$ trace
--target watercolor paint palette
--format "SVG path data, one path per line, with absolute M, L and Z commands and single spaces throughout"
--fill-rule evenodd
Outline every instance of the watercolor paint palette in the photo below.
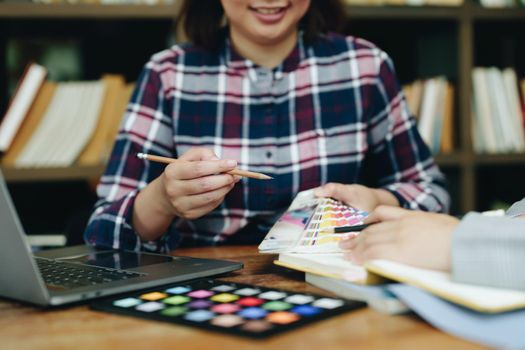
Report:
M 368 213 L 330 198 L 316 198 L 311 190 L 300 192 L 287 210 L 278 220 L 258 247 L 261 253 L 334 253 L 339 252 L 338 243 L 342 234 L 322 232 L 323 230 L 340 226 L 350 226 L 362 224 Z
M 278 289 L 261 287 L 245 284 L 206 279 L 172 285 L 147 291 L 133 293 L 94 302 L 90 308 L 97 310 L 184 325 L 192 326 L 220 332 L 255 338 L 263 338 L 364 306 L 364 303 L 350 301 L 313 294 L 299 293 Z

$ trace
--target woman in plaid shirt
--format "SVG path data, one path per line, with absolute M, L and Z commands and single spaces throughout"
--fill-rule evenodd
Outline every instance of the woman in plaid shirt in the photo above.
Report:
M 448 210 L 449 197 L 444 187 L 444 179 L 417 131 L 396 78 L 392 61 L 387 54 L 369 42 L 352 36 L 347 37 L 329 32 L 338 26 L 345 14 L 338 0 L 186 0 L 182 10 L 185 30 L 192 43 L 176 46 L 154 55 L 144 68 L 130 102 L 106 170 L 97 189 L 99 198 L 85 233 L 86 241 L 91 244 L 138 250 L 169 251 L 182 244 L 257 243 L 299 191 L 334 182 L 349 184 L 355 198 L 349 203 L 364 210 L 371 210 L 380 204 L 439 212 Z M 269 174 L 274 180 L 264 181 L 237 177 L 224 173 L 236 167 Z M 180 158 L 179 162 L 167 166 L 135 158 L 138 152 Z

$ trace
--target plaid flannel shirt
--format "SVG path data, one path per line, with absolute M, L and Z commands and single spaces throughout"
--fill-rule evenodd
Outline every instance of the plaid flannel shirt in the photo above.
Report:
M 225 32 L 223 47 L 216 53 L 191 45 L 175 46 L 157 54 L 145 65 L 129 104 L 106 169 L 97 188 L 99 198 L 85 233 L 86 243 L 125 249 L 160 251 L 169 251 L 182 244 L 210 245 L 239 239 L 256 243 L 286 208 L 298 192 L 330 182 L 355 183 L 386 189 L 396 196 L 403 207 L 428 211 L 444 212 L 448 210 L 449 196 L 445 189 L 445 180 L 420 136 L 396 77 L 392 61 L 387 54 L 369 42 L 355 37 L 330 34 L 322 36 L 312 44 L 306 44 L 300 35 L 295 48 L 279 66 L 273 69 L 260 67 L 236 53 Z M 267 182 L 242 177 L 220 206 L 205 216 L 191 221 L 175 218 L 166 233 L 155 242 L 143 242 L 134 230 L 131 222 L 134 201 L 138 192 L 163 172 L 164 165 L 137 159 L 137 151 L 176 158 L 194 146 L 209 147 L 218 157 L 237 160 L 239 168 L 266 173 L 275 179 Z

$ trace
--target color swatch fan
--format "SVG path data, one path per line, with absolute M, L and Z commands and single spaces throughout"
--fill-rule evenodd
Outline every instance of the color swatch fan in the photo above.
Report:
M 341 237 L 340 233 L 322 232 L 326 229 L 344 226 L 352 226 L 362 224 L 368 213 L 353 207 L 346 205 L 339 201 L 329 198 L 316 198 L 311 190 L 299 193 L 285 213 L 278 220 L 268 233 L 257 249 L 262 253 L 328 253 L 341 252 L 337 244 Z
M 340 250 L 337 245 L 342 235 L 338 233 L 333 233 L 323 232 L 323 230 L 336 227 L 360 225 L 367 216 L 367 212 L 346 205 L 340 202 L 330 198 L 323 198 L 316 207 L 314 212 L 307 223 L 298 240 L 295 246 L 290 249 L 289 252 L 322 253 L 338 252 Z

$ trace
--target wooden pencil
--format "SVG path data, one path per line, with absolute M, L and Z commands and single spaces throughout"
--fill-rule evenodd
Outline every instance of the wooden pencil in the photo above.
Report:
M 238 169 L 234 169 L 226 173 L 233 175 L 236 175 L 255 179 L 266 180 L 274 179 L 266 174 L 255 172 Z M 137 158 L 151 161 L 161 163 L 169 164 L 178 161 L 178 159 L 141 153 L 137 153 Z

